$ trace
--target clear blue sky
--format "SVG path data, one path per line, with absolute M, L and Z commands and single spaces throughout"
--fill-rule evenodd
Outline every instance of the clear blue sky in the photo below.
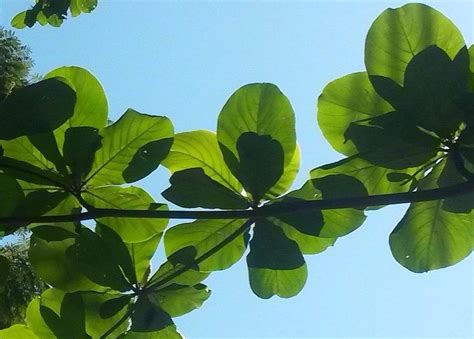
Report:
M 104 0 L 93 14 L 70 20 L 60 29 L 38 27 L 16 32 L 22 41 L 31 47 L 36 64 L 35 72 L 42 74 L 62 65 L 77 65 L 87 68 L 100 79 L 108 95 L 111 118 L 115 119 L 129 107 L 148 114 L 166 115 L 171 118 L 177 131 L 200 129 L 215 130 L 217 115 L 230 94 L 243 84 L 254 82 L 274 82 L 288 96 L 296 112 L 298 138 L 303 158 L 298 184 L 305 180 L 310 169 L 341 158 L 323 139 L 316 123 L 315 110 L 317 97 L 326 83 L 340 76 L 363 69 L 363 50 L 365 35 L 372 21 L 387 7 L 399 7 L 404 1 L 165 1 Z M 472 257 L 453 267 L 424 274 L 414 274 L 399 266 L 392 257 L 388 244 L 388 235 L 401 217 L 405 207 L 397 206 L 370 213 L 368 220 L 361 228 L 337 242 L 335 246 L 321 255 L 307 257 L 309 276 L 304 290 L 296 298 L 260 300 L 249 289 L 245 259 L 226 271 L 215 273 L 206 281 L 214 293 L 200 310 L 176 319 L 178 327 L 188 338 L 337 337 L 425 338 L 429 337 L 472 338 L 474 334 L 473 261 Z M 474 2 L 452 1 L 425 1 L 450 17 L 462 31 L 468 44 L 474 42 Z M 0 6 L 0 25 L 8 26 L 10 17 L 33 2 L 27 0 L 3 0 Z M 158 199 L 168 180 L 166 172 L 160 169 L 142 184 Z

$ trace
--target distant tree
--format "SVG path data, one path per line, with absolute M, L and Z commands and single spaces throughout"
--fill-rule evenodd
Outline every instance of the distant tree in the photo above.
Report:
M 24 323 L 26 309 L 30 301 L 37 296 L 41 294 L 47 287 L 39 278 L 32 268 L 28 256 L 29 243 L 28 238 L 22 238 L 18 242 L 5 245 L 0 247 L 0 254 L 8 263 L 8 274 L 2 290 L 0 290 L 0 328 L 6 328 L 16 323 Z
M 30 55 L 31 53 L 29 48 L 21 43 L 19 39 L 15 36 L 13 32 L 0 27 L 0 100 L 4 99 L 14 89 L 26 85 L 33 63 Z

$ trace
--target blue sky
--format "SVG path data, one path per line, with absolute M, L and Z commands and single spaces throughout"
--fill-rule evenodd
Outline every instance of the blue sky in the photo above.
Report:
M 302 153 L 302 165 L 296 184 L 303 183 L 310 169 L 342 158 L 322 137 L 316 122 L 316 100 L 326 83 L 343 75 L 364 69 L 363 60 L 364 39 L 370 24 L 386 7 L 397 7 L 405 3 L 400 1 L 126 1 L 101 1 L 95 12 L 66 22 L 61 29 L 40 26 L 16 32 L 22 41 L 31 47 L 36 64 L 35 72 L 41 74 L 62 65 L 75 65 L 87 68 L 102 82 L 108 96 L 111 119 L 116 119 L 129 107 L 145 113 L 171 117 L 177 131 L 201 129 L 215 130 L 219 111 L 229 96 L 242 85 L 253 82 L 273 82 L 288 96 L 296 112 L 297 134 Z M 369 214 L 368 220 L 361 228 L 337 242 L 335 246 L 321 255 L 307 257 L 309 276 L 304 290 L 296 298 L 260 300 L 249 289 L 245 259 L 226 271 L 215 273 L 206 281 L 214 293 L 200 310 L 176 319 L 178 327 L 188 338 L 337 337 L 429 338 L 433 337 L 470 338 L 474 335 L 473 262 L 472 257 L 453 267 L 424 274 L 414 274 L 399 266 L 392 257 L 388 244 L 388 235 L 402 215 L 405 206 L 393 206 Z M 425 1 L 451 18 L 463 33 L 468 44 L 474 42 L 474 2 L 453 1 Z M 26 0 L 3 0 L 0 9 L 0 24 L 7 27 L 12 16 L 32 3 Z M 167 172 L 161 168 L 141 184 L 158 200 L 168 181 Z

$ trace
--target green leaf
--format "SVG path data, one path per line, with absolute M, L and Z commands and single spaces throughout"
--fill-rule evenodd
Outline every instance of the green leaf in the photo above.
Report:
M 169 314 L 164 311 L 160 306 L 150 300 L 147 296 L 144 296 L 139 298 L 135 305 L 135 311 L 132 316 L 132 320 L 131 331 L 138 332 L 149 332 L 158 331 L 163 329 L 174 324 Z
M 160 233 L 145 241 L 137 243 L 124 243 L 127 247 L 135 270 L 135 274 L 137 278 L 139 283 L 144 284 L 148 278 L 150 271 L 150 261 L 155 253 L 158 245 L 161 238 L 161 233 Z
M 296 242 L 287 238 L 281 228 L 264 219 L 256 222 L 254 229 L 252 240 L 250 242 L 250 251 L 247 257 L 247 264 L 249 268 L 249 276 L 251 289 L 256 295 L 262 298 L 269 298 L 275 294 L 281 297 L 288 298 L 298 294 L 304 286 L 307 275 L 306 265 L 303 257 Z
M 129 305 L 130 302 L 132 297 L 129 295 L 121 295 L 116 298 L 110 299 L 105 301 L 100 307 L 99 313 L 101 318 L 106 319 L 111 317 L 115 315 L 125 308 L 125 306 Z
M 18 29 L 22 29 L 26 27 L 27 26 L 25 22 L 26 20 L 26 15 L 27 11 L 25 11 L 18 13 L 11 21 L 12 28 L 13 27 Z
M 124 335 L 123 339 L 182 339 L 184 338 L 177 330 L 175 325 L 170 325 L 161 330 L 153 332 L 137 332 L 129 331 Z
M 405 215 L 390 235 L 390 246 L 394 257 L 401 265 L 414 272 L 420 273 L 453 265 L 465 258 L 471 253 L 474 245 L 474 232 L 472 226 L 474 222 L 474 211 L 467 213 L 452 213 L 443 208 L 444 200 L 412 203 Z M 430 174 L 420 182 L 419 189 L 429 189 L 438 187 L 438 179 L 446 164 L 446 160 L 436 166 Z
M 74 333 L 74 336 L 86 338 L 90 338 L 90 336 L 86 334 L 85 329 L 85 309 L 83 301 L 81 295 L 78 293 L 67 293 L 64 297 L 61 304 L 60 316 L 63 324 L 67 328 L 69 333 Z M 70 338 L 70 335 L 66 336 Z
M 83 195 L 84 200 L 93 207 L 98 208 L 128 209 L 149 210 L 167 210 L 167 205 L 155 203 L 151 196 L 142 189 L 134 186 L 126 187 L 118 187 L 108 186 L 110 187 L 89 188 Z M 168 219 L 150 219 L 105 217 L 96 219 L 101 223 L 113 229 L 126 243 L 139 242 L 147 240 L 159 233 L 163 232 L 168 222 Z
M 240 152 L 238 148 L 238 142 L 243 134 L 250 135 L 255 134 L 262 138 L 251 137 L 260 140 L 254 150 L 257 155 L 264 158 L 253 159 L 263 163 L 266 154 L 258 154 L 258 150 L 269 150 L 274 155 L 275 142 L 283 149 L 283 165 L 280 170 L 288 165 L 293 159 L 296 146 L 296 141 L 294 113 L 290 103 L 281 91 L 274 84 L 251 84 L 241 87 L 231 96 L 222 109 L 218 119 L 217 134 L 219 145 L 224 154 L 224 159 L 235 176 L 235 163 L 234 158 L 241 162 L 244 161 L 239 153 L 243 153 L 251 163 L 251 149 L 250 144 L 254 142 L 248 143 L 249 139 L 239 142 Z M 277 175 L 273 167 L 279 165 L 275 160 L 267 174 L 276 182 L 282 174 Z M 249 169 L 241 170 L 241 174 L 252 171 Z M 254 192 L 261 194 L 263 187 Z M 272 181 L 266 178 L 266 184 Z M 263 171 L 263 167 L 258 170 Z
M 355 178 L 363 184 L 369 195 L 373 195 L 395 193 L 410 191 L 414 185 L 416 185 L 417 180 L 423 173 L 417 173 L 417 168 L 412 168 L 401 170 L 393 170 L 374 165 L 364 160 L 359 155 L 355 155 L 336 162 L 316 168 L 311 171 L 311 178 L 315 178 L 330 175 L 336 175 L 341 174 L 351 176 Z
M 246 222 L 240 218 L 235 220 L 199 220 L 189 223 L 180 224 L 169 229 L 165 234 L 164 240 L 166 253 L 168 257 L 181 250 L 191 247 L 195 249 L 194 254 L 193 260 L 207 252 L 219 244 L 236 231 Z M 239 236 L 210 257 L 199 264 L 199 270 L 204 271 L 211 271 L 227 269 L 239 260 L 242 256 L 246 248 L 246 243 L 244 235 Z
M 143 178 L 155 170 L 168 153 L 173 140 L 173 126 L 168 118 L 148 115 L 139 113 L 130 109 L 117 121 L 102 132 L 102 147 L 97 151 L 91 172 L 86 181 L 89 185 L 96 186 L 112 184 L 116 185 L 133 182 Z
M 134 272 L 131 266 L 131 260 L 128 254 L 128 250 L 117 235 L 112 236 L 113 232 L 107 232 L 105 227 L 100 227 L 101 236 L 87 228 L 83 227 L 80 231 L 79 237 L 77 237 L 75 244 L 67 251 L 68 257 L 77 264 L 77 269 L 94 282 L 102 286 L 109 287 L 117 291 L 128 291 L 132 289 L 132 285 L 136 282 L 129 275 Z
M 15 91 L 0 103 L 0 119 L 2 123 L 0 126 L 0 139 L 10 140 L 25 135 L 30 135 L 52 131 L 61 125 L 72 116 L 76 100 L 76 93 L 66 83 L 56 78 L 52 78 L 30 85 L 24 87 Z
M 5 286 L 6 283 L 8 278 L 10 264 L 9 266 L 9 260 L 5 257 L 1 255 L 0 256 L 0 293 L 3 293 Z
M 313 222 L 314 226 L 309 225 L 305 228 L 313 227 L 317 229 L 317 233 L 311 233 L 322 238 L 335 238 L 346 235 L 350 233 L 362 225 L 365 220 L 364 210 L 352 208 L 345 208 L 343 209 L 329 209 L 321 211 L 324 223 L 320 224 L 320 218 L 316 215 Z M 348 190 L 341 190 L 337 181 L 340 176 L 331 176 L 327 177 L 316 177 L 308 181 L 299 189 L 289 193 L 286 197 L 290 199 L 317 200 L 343 197 L 348 191 L 350 196 L 364 196 L 365 192 L 356 182 L 355 178 L 349 182 L 353 182 L 347 187 L 357 187 L 353 194 Z M 345 182 L 349 178 L 345 178 Z
M 99 338 L 124 316 L 127 310 L 124 308 L 110 318 L 104 319 L 100 317 L 100 307 L 109 300 L 117 298 L 118 294 L 107 294 L 91 292 L 82 292 L 80 293 L 74 293 L 82 298 L 82 307 L 85 317 L 85 329 L 88 335 L 93 338 Z M 28 307 L 27 311 L 26 320 L 28 325 L 40 339 L 52 339 L 56 338 L 46 324 L 41 314 L 40 309 L 41 306 L 46 307 L 53 311 L 56 315 L 60 314 L 64 298 L 68 295 L 59 290 L 53 289 L 48 289 L 40 297 L 33 300 Z M 129 324 L 126 320 L 122 325 L 117 328 L 110 336 L 117 337 L 122 333 L 126 331 Z M 69 327 L 65 330 L 68 331 L 66 338 L 73 338 L 74 334 Z M 71 315 L 75 314 L 73 309 Z M 84 338 L 80 336 L 76 338 Z
M 456 130 L 460 127 L 464 114 L 463 109 L 458 103 L 468 89 L 469 63 L 469 57 L 466 47 L 462 48 L 452 61 L 444 50 L 436 46 L 430 46 L 415 55 L 406 68 L 403 88 L 391 79 L 378 76 L 370 77 L 376 90 L 401 114 L 413 124 L 434 133 L 443 139 L 450 139 Z
M 82 13 L 89 13 L 93 11 L 96 8 L 97 4 L 97 0 L 71 0 L 70 4 L 70 8 L 71 14 L 74 17 L 79 15 Z
M 366 72 L 360 72 L 347 75 L 331 82 L 324 88 L 322 93 L 318 99 L 318 124 L 325 138 L 335 150 L 346 155 L 353 155 L 357 153 L 357 149 L 353 142 L 345 138 L 344 133 L 352 122 L 364 120 L 370 118 L 392 111 L 393 109 L 390 104 L 377 94 L 372 85 Z
M 402 86 L 406 67 L 414 56 L 431 45 L 435 45 L 442 49 L 453 59 L 460 49 L 465 45 L 462 35 L 455 25 L 445 16 L 431 7 L 421 4 L 409 4 L 396 9 L 387 9 L 374 21 L 368 32 L 365 45 L 365 64 L 369 75 L 378 75 L 390 78 Z
M 0 207 L 1 205 L 0 213 L 0 217 L 3 217 L 11 215 L 19 205 L 23 202 L 24 198 L 24 194 L 20 186 L 17 181 L 4 173 L 0 173 Z
M 237 148 L 238 156 L 236 156 L 228 149 L 224 146 L 220 146 L 226 162 L 234 175 L 239 179 L 246 191 L 252 195 L 254 204 L 258 203 L 265 195 L 279 180 L 283 174 L 284 166 L 284 155 L 282 146 L 277 140 L 273 139 L 268 135 L 259 135 L 253 132 L 245 132 L 237 139 Z
M 283 172 L 280 178 L 270 189 L 265 195 L 265 199 L 266 198 L 270 200 L 273 200 L 285 193 L 290 189 L 299 170 L 300 164 L 300 152 L 298 147 L 296 147 L 293 157 L 290 163 L 289 163 L 284 167 Z
M 212 132 L 203 130 L 197 130 L 195 131 L 187 132 L 175 134 L 173 144 L 169 153 L 163 162 L 163 166 L 167 167 L 172 173 L 192 168 L 202 168 L 205 174 L 213 180 L 231 189 L 235 192 L 240 194 L 242 190 L 242 186 L 239 182 L 233 175 L 225 163 L 217 141 L 216 134 Z
M 63 175 L 67 175 L 67 171 L 65 162 L 60 152 L 54 135 L 52 131 L 49 132 L 27 136 L 32 145 L 50 162 L 54 164 L 56 171 Z
M 20 324 L 15 324 L 8 328 L 1 330 L 0 331 L 0 338 L 19 339 L 39 339 L 27 326 Z
M 70 247 L 74 245 L 75 240 L 72 236 L 60 241 L 49 240 L 43 240 L 43 238 L 54 239 L 59 233 L 60 237 L 66 236 L 66 232 L 59 227 L 49 226 L 48 229 L 40 227 L 40 236 L 36 236 L 36 230 L 30 238 L 30 243 L 29 256 L 32 267 L 41 279 L 50 285 L 65 291 L 72 292 L 82 290 L 99 290 L 104 288 L 94 283 L 83 275 L 78 269 L 76 264 L 66 253 Z
M 159 282 L 163 282 L 166 278 L 166 283 L 160 284 L 160 288 L 174 284 L 182 285 L 191 286 L 195 285 L 201 282 L 209 276 L 210 272 L 200 272 L 191 268 L 183 271 L 184 265 L 178 263 L 174 265 L 169 261 L 162 264 L 156 272 L 155 272 L 146 285 L 146 287 L 151 285 L 155 286 Z M 175 276 L 172 280 L 167 278 L 171 276 Z M 180 275 L 176 275 L 177 272 L 180 272 Z
M 250 207 L 248 201 L 243 197 L 220 183 L 213 180 L 205 174 L 203 168 L 192 168 L 176 172 L 170 178 L 171 187 L 162 192 L 163 197 L 167 200 L 177 205 L 190 208 L 195 207 L 211 208 L 230 209 L 245 209 Z
M 471 45 L 469 48 L 470 67 L 470 77 L 471 91 L 473 91 L 474 93 L 474 45 Z
M 199 308 L 210 296 L 211 292 L 206 285 L 198 284 L 193 286 L 171 285 L 157 291 L 156 293 L 150 294 L 150 300 L 157 305 L 158 305 L 167 313 L 172 317 L 178 317 Z
M 12 158 L 0 156 L 0 168 L 7 174 L 12 177 L 26 182 L 49 187 L 53 186 L 57 187 L 61 187 L 65 186 L 64 178 L 63 178 L 54 171 L 45 170 L 30 164 L 30 163 L 13 159 Z
M 72 175 L 77 183 L 81 183 L 81 180 L 90 172 L 96 151 L 101 147 L 101 137 L 98 133 L 97 129 L 93 127 L 71 127 L 66 130 L 63 151 L 65 163 L 69 166 Z
M 441 142 L 437 137 L 427 133 L 419 128 L 407 115 L 400 111 L 394 111 L 363 121 L 353 122 L 345 132 L 345 137 L 350 140 L 355 144 L 361 158 L 375 165 L 387 168 L 400 170 L 423 165 L 431 161 L 437 155 Z

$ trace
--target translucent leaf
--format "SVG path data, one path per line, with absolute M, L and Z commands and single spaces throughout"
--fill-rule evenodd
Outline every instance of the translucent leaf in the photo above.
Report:
M 275 295 L 286 298 L 291 297 L 299 293 L 303 287 L 305 283 L 307 275 L 306 265 L 303 257 L 296 242 L 287 238 L 281 228 L 264 219 L 256 222 L 254 229 L 252 240 L 250 242 L 250 251 L 247 257 L 247 264 L 249 268 L 249 273 L 250 285 L 254 293 L 258 296 L 265 299 Z
M 272 200 L 280 196 L 285 193 L 290 189 L 299 170 L 300 164 L 300 152 L 298 147 L 296 147 L 293 157 L 290 163 L 289 163 L 284 167 L 283 172 L 280 178 L 270 189 L 265 195 L 265 198 Z
M 443 208 L 445 201 L 441 200 L 412 203 L 405 215 L 390 235 L 390 246 L 394 257 L 401 265 L 414 272 L 424 272 L 453 265 L 465 258 L 471 253 L 474 245 L 474 232 L 472 226 L 474 222 L 474 211 L 467 213 L 456 213 L 450 212 Z M 447 161 L 442 163 L 438 164 L 430 174 L 425 179 L 421 180 L 419 189 L 429 189 L 438 187 L 438 179 Z
M 164 240 L 166 253 L 168 257 L 177 252 L 186 248 L 191 247 L 195 249 L 193 259 L 202 255 L 219 244 L 236 231 L 245 223 L 245 220 L 238 219 L 236 220 L 197 220 L 191 223 L 186 223 L 175 226 L 169 229 L 165 234 Z M 222 270 L 231 266 L 241 258 L 246 248 L 246 242 L 243 234 L 236 238 L 213 255 L 199 264 L 199 270 L 204 271 Z
M 167 200 L 182 207 L 198 207 L 209 208 L 232 209 L 245 209 L 251 206 L 249 202 L 243 197 L 220 183 L 213 180 L 205 174 L 202 168 L 192 168 L 176 172 L 171 176 L 170 180 L 171 186 L 162 193 L 163 197 Z
M 140 188 L 132 186 L 128 187 L 117 187 L 109 186 L 107 187 L 90 188 L 83 193 L 83 197 L 87 203 L 96 208 L 130 209 L 145 210 L 167 210 L 167 205 L 155 203 L 151 196 L 147 192 Z M 164 230 L 168 222 L 168 219 L 151 219 L 104 217 L 97 220 L 111 228 L 120 235 L 123 240 L 128 243 L 137 242 L 141 242 L 151 238 Z
M 150 269 L 150 261 L 155 253 L 159 242 L 161 238 L 161 233 L 160 233 L 145 241 L 137 243 L 124 243 L 127 247 L 130 254 L 135 272 L 138 282 L 144 284 L 148 278 L 149 273 Z
M 198 130 L 194 131 L 175 134 L 173 143 L 170 152 L 163 162 L 163 166 L 167 167 L 172 173 L 191 168 L 202 168 L 205 174 L 215 181 L 229 188 L 238 193 L 242 192 L 242 186 L 230 171 L 225 163 L 221 152 L 218 145 L 216 134 L 212 132 L 203 130 Z
M 10 140 L 21 136 L 30 135 L 52 131 L 61 125 L 73 115 L 76 99 L 76 94 L 67 84 L 56 78 L 50 78 L 24 87 L 15 91 L 0 103 L 0 120 L 3 122 L 0 126 L 0 139 Z
M 19 324 L 15 324 L 8 328 L 1 330 L 0 331 L 0 338 L 19 339 L 40 339 L 25 325 Z
M 168 153 L 173 139 L 173 126 L 168 118 L 148 115 L 139 113 L 130 109 L 117 121 L 102 132 L 102 147 L 97 151 L 91 172 L 86 181 L 89 185 L 98 186 L 111 184 L 116 185 L 133 182 L 143 178 L 155 170 Z
M 253 132 L 245 132 L 238 137 L 237 144 L 237 156 L 224 146 L 220 146 L 225 160 L 233 174 L 237 177 L 246 191 L 251 194 L 256 205 L 265 195 L 280 179 L 283 174 L 284 166 L 284 155 L 282 146 L 277 140 L 273 139 L 268 135 L 259 135 Z
M 171 285 L 159 290 L 156 293 L 150 294 L 150 300 L 154 303 L 158 305 L 172 317 L 177 317 L 190 312 L 198 308 L 210 297 L 211 292 L 204 284 L 198 284 L 193 286 Z
M 218 119 L 217 136 L 219 145 L 228 159 L 224 159 L 231 170 L 233 171 L 234 161 L 229 160 L 231 153 L 236 160 L 242 161 L 237 145 L 239 138 L 245 133 L 250 132 L 259 136 L 268 136 L 269 140 L 274 140 L 282 147 L 283 153 L 283 168 L 291 162 L 296 148 L 296 142 L 294 113 L 290 103 L 281 91 L 275 85 L 263 83 L 264 84 L 252 84 L 246 85 L 237 90 L 228 100 L 221 111 Z M 259 154 L 259 156 L 265 158 L 265 154 Z M 269 175 L 274 173 L 269 170 Z M 279 179 L 279 175 L 275 182 Z
M 385 100 L 376 93 L 372 85 L 366 72 L 359 72 L 347 75 L 331 82 L 324 88 L 322 93 L 318 99 L 318 124 L 321 129 L 324 136 L 335 150 L 349 156 L 357 153 L 357 149 L 353 142 L 345 138 L 344 133 L 352 122 L 363 120 L 392 111 L 394 109 Z
M 177 330 L 175 325 L 170 325 L 161 330 L 153 332 L 137 332 L 129 331 L 124 335 L 123 339 L 182 339 L 184 338 Z
M 453 59 L 460 49 L 465 45 L 462 35 L 454 24 L 445 16 L 431 7 L 421 4 L 408 4 L 398 8 L 385 10 L 373 23 L 368 32 L 365 45 L 365 64 L 369 74 L 387 77 L 402 85 L 406 66 L 414 56 L 429 46 L 435 45 L 442 49 Z

